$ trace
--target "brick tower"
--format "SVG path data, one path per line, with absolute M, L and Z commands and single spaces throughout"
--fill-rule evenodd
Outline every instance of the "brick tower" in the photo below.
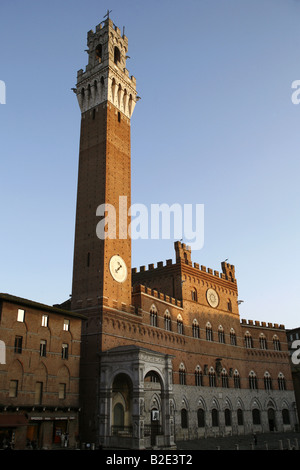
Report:
M 81 112 L 81 125 L 78 178 L 71 309 L 85 314 L 88 318 L 82 333 L 81 366 L 81 395 L 83 409 L 81 427 L 83 438 L 93 443 L 99 429 L 95 417 L 99 408 L 99 397 L 100 355 L 103 350 L 103 310 L 114 302 L 131 305 L 131 242 L 127 229 L 129 222 L 128 212 L 131 202 L 131 158 L 130 121 L 136 101 L 136 82 L 134 77 L 130 77 L 126 65 L 126 58 L 128 47 L 128 39 L 114 23 L 108 18 L 97 26 L 95 32 L 89 31 L 87 37 L 88 64 L 85 70 L 78 70 L 76 92 Z M 105 225 L 106 233 L 102 230 Z
M 113 23 L 110 18 L 97 26 L 95 32 L 89 30 L 87 38 L 89 61 L 85 71 L 78 70 L 76 92 L 82 115 L 79 160 L 77 203 L 72 294 L 72 309 L 77 310 L 97 306 L 102 299 L 113 298 L 130 305 L 131 301 L 131 242 L 127 229 L 129 225 L 128 209 L 131 203 L 131 187 L 130 120 L 136 101 L 136 82 L 134 77 L 130 77 L 126 67 L 126 56 L 128 48 L 128 40 Z M 102 229 L 105 224 L 106 234 L 105 240 Z M 105 203 L 107 212 L 103 213 Z

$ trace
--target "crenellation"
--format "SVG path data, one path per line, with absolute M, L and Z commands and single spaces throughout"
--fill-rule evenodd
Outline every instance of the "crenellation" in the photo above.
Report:
M 173 298 L 173 297 L 158 291 L 149 287 L 147 287 L 141 284 L 134 286 L 133 290 L 133 294 L 142 293 L 146 294 L 155 298 L 171 304 L 178 307 L 182 308 L 182 301 L 178 299 Z
M 101 30 L 103 26 L 101 22 L 100 24 L 96 25 L 96 29 L 95 27 L 96 33 L 97 33 Z
M 281 329 L 285 329 L 285 326 L 281 324 L 282 325 L 279 325 L 276 323 L 266 322 L 262 321 L 241 319 L 240 322 L 242 325 L 246 325 L 255 327 L 264 328 Z

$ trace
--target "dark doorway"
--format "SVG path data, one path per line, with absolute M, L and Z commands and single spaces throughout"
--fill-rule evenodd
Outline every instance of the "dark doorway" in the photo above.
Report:
M 161 434 L 159 410 L 155 409 L 152 409 L 151 412 L 151 445 L 155 445 L 156 443 L 156 436 L 160 434 Z
M 275 422 L 275 414 L 274 409 L 270 408 L 268 410 L 268 416 L 269 430 L 272 431 L 270 432 L 275 431 L 276 427 Z

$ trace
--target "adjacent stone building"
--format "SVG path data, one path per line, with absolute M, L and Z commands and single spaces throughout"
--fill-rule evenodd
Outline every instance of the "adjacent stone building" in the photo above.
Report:
M 9 443 L 16 449 L 23 449 L 28 447 L 52 449 L 64 444 L 65 436 L 68 446 L 75 447 L 79 436 L 79 380 L 81 325 L 84 316 L 56 307 L 52 307 L 6 294 L 0 294 L 0 338 L 1 344 L 0 369 L 0 449 Z

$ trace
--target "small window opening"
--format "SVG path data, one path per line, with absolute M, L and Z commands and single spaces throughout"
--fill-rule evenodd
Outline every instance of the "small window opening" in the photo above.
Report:
M 121 115 L 119 111 L 118 114 L 118 122 L 121 122 Z
M 100 64 L 102 60 L 102 46 L 100 43 L 96 48 L 95 53 L 96 53 L 96 57 L 98 60 Z
M 114 62 L 116 65 L 119 61 L 120 63 L 120 49 L 119 51 L 118 47 L 115 46 L 114 51 Z

